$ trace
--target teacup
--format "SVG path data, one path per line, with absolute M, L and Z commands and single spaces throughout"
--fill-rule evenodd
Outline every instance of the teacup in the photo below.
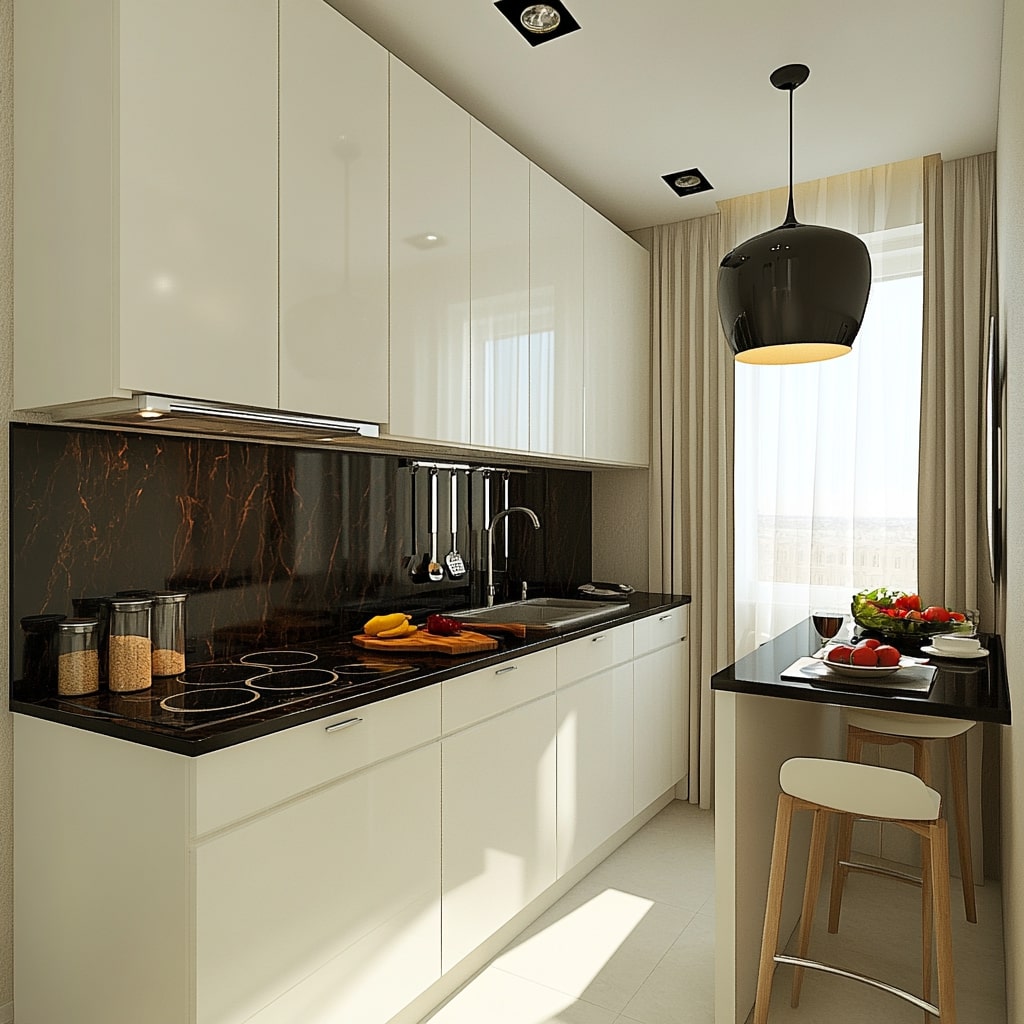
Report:
M 932 644 L 936 650 L 951 654 L 970 654 L 976 652 L 980 649 L 980 640 L 974 636 L 967 636 L 956 634 L 944 634 L 933 637 Z

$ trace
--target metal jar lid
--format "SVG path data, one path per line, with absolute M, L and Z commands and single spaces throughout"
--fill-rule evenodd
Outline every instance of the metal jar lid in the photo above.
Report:
M 95 618 L 79 617 L 67 618 L 57 624 L 57 628 L 59 632 L 82 633 L 87 633 L 97 628 L 99 624 L 99 620 Z
M 151 597 L 143 598 L 114 597 L 109 601 L 112 609 L 124 611 L 139 611 L 151 608 L 153 603 Z
M 163 591 L 152 592 L 152 601 L 156 604 L 183 603 L 189 595 L 185 592 Z

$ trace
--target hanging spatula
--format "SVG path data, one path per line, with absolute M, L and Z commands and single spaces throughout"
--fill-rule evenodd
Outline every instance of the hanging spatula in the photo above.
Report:
M 451 551 L 445 556 L 445 566 L 451 579 L 460 579 L 466 575 L 467 571 L 463 558 L 458 552 L 457 543 L 459 510 L 458 497 L 458 470 L 449 470 L 450 482 L 450 495 Z

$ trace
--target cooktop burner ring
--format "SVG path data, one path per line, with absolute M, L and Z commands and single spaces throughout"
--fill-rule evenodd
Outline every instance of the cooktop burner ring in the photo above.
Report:
M 241 687 L 206 687 L 208 688 L 186 690 L 181 693 L 168 696 L 160 701 L 160 707 L 167 712 L 185 714 L 196 714 L 220 712 L 246 706 L 260 699 L 260 693 L 254 689 Z
M 294 668 L 312 664 L 318 660 L 318 656 L 312 652 L 297 650 L 269 650 L 248 653 L 238 659 L 240 663 L 271 669 L 288 668 Z
M 303 690 L 320 690 L 337 682 L 339 677 L 337 673 L 327 669 L 307 668 L 302 667 L 269 672 L 257 676 L 246 682 L 246 686 L 256 691 L 275 692 L 287 692 Z
M 270 671 L 262 666 L 232 663 L 206 663 L 188 666 L 183 672 L 177 675 L 177 680 L 188 686 L 229 686 L 233 684 L 242 684 Z

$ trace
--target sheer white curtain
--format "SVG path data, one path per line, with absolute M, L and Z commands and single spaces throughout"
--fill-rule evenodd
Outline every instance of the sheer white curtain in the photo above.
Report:
M 776 367 L 735 364 L 735 523 L 736 655 L 741 655 L 806 617 L 813 605 L 848 610 L 852 592 L 871 585 L 916 589 L 917 567 L 916 522 L 920 393 L 923 215 L 922 160 L 912 160 L 803 184 L 794 189 L 797 219 L 850 231 L 863 237 L 872 253 L 873 285 L 862 329 L 850 355 L 824 363 Z M 785 218 L 786 188 L 721 202 L 723 253 L 748 237 L 778 225 Z

